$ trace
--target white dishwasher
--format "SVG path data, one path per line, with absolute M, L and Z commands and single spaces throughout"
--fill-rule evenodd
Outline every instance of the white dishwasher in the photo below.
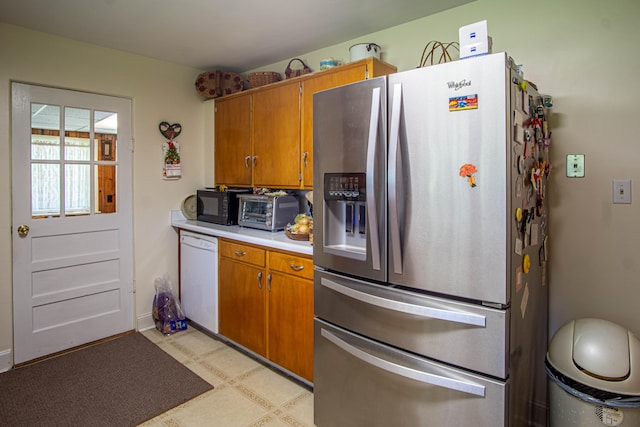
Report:
M 185 315 L 190 320 L 214 333 L 218 333 L 218 241 L 216 237 L 180 230 L 180 301 Z

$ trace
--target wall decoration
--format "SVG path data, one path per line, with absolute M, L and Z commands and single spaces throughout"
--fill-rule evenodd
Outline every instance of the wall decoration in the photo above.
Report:
M 164 121 L 159 124 L 160 133 L 168 140 L 163 143 L 163 179 L 179 179 L 181 175 L 180 149 L 178 141 L 174 139 L 180 135 L 182 129 L 179 123 L 170 124 Z

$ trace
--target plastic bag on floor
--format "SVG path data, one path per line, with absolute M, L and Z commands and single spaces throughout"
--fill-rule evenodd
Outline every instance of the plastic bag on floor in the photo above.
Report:
M 181 308 L 179 300 L 173 292 L 171 280 L 165 275 L 164 277 L 155 279 L 154 285 L 156 290 L 153 302 L 152 313 L 157 329 L 165 335 L 169 335 L 181 330 L 187 329 L 186 316 Z

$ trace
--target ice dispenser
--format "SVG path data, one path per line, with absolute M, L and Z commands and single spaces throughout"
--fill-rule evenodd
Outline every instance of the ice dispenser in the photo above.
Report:
M 366 260 L 366 225 L 367 221 L 366 208 L 366 177 L 364 173 L 325 173 L 324 178 L 324 204 L 323 208 L 324 222 L 324 250 L 329 253 L 359 260 Z

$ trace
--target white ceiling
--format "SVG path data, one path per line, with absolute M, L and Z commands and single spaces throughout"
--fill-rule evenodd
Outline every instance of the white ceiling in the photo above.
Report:
M 468 0 L 248 0 L 11 0 L 2 2 L 0 21 L 39 31 L 205 70 L 228 70 L 242 72 L 366 35 L 473 1 Z

